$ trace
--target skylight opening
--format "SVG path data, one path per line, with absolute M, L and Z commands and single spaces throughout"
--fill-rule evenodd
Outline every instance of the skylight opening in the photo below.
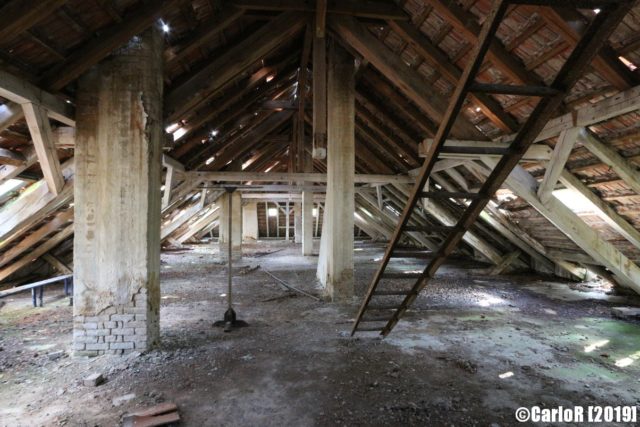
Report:
M 623 56 L 619 56 L 620 61 L 632 71 L 634 71 L 639 67 L 632 62 Z
M 0 197 L 4 196 L 8 193 L 12 191 L 16 190 L 24 185 L 24 181 L 17 179 L 11 179 L 7 181 L 0 185 Z
M 180 123 L 174 123 L 169 125 L 165 128 L 165 132 L 168 133 L 172 133 L 176 131 L 176 130 L 180 128 Z
M 576 214 L 595 214 L 596 212 L 593 204 L 585 197 L 583 195 L 572 189 L 562 189 L 553 191 L 553 196 L 555 197 Z
M 183 127 L 178 128 L 173 134 L 173 140 L 176 141 L 186 134 L 187 133 L 187 129 Z

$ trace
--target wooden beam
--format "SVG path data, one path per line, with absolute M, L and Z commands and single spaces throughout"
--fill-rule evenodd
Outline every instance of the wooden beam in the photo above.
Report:
M 596 209 L 596 213 L 611 227 L 625 238 L 637 248 L 640 249 L 640 232 L 631 224 L 615 211 L 616 210 L 598 196 L 586 185 L 575 176 L 565 169 L 559 177 L 561 183 L 567 187 L 579 193 L 592 203 Z
M 168 224 L 161 226 L 161 233 L 160 238 L 162 243 L 168 238 L 179 228 L 190 220 L 203 209 L 200 200 L 191 206 L 185 209 L 184 213 L 176 217 Z
M 462 75 L 462 71 L 457 65 L 453 64 L 445 52 L 435 45 L 418 29 L 411 22 L 397 21 L 388 21 L 389 27 L 402 38 L 411 44 L 412 47 L 423 57 L 429 60 L 442 75 L 453 84 L 456 84 Z M 485 94 L 477 93 L 479 94 L 470 94 L 471 98 L 477 103 L 487 117 L 499 128 L 507 132 L 512 132 L 518 130 L 518 125 L 515 119 L 506 112 L 505 112 L 497 101 Z
M 242 9 L 230 5 L 215 15 L 212 21 L 208 21 L 205 26 L 203 25 L 185 40 L 166 49 L 164 56 L 168 63 L 180 61 L 197 50 L 204 45 L 208 44 L 213 38 L 217 36 L 223 31 L 238 20 L 246 12 Z
M 180 173 L 184 173 L 185 172 L 185 168 L 183 164 L 177 160 L 166 154 L 163 154 L 162 159 L 163 166 L 168 167 L 169 167 Z
M 69 223 L 73 222 L 74 212 L 73 208 L 57 213 L 53 219 L 37 229 L 32 231 L 31 233 L 11 248 L 0 255 L 0 267 L 2 267 L 14 260 L 36 245 L 50 235 L 56 232 L 60 229 L 66 227 Z
M 26 121 L 30 131 L 39 163 L 45 179 L 50 191 L 55 195 L 59 194 L 62 190 L 64 186 L 64 181 L 59 160 L 46 110 L 41 106 L 30 103 L 22 104 Z
M 593 265 L 594 261 L 590 256 L 580 253 L 566 251 L 558 249 L 552 249 L 548 251 L 549 256 L 554 258 L 566 261 L 575 262 L 589 265 L 589 264 Z
M 219 219 L 220 214 L 220 210 L 218 206 L 211 206 L 204 215 L 203 215 L 187 228 L 187 229 L 175 238 L 181 244 L 185 242 L 204 229 Z
M 444 148 L 461 149 L 459 153 L 449 152 L 441 153 L 440 157 L 452 159 L 477 159 L 488 154 L 480 153 L 481 149 L 508 149 L 510 144 L 503 142 L 447 139 L 444 144 Z M 551 148 L 544 144 L 532 144 L 527 150 L 522 159 L 524 161 L 546 161 L 550 160 L 553 152 Z M 433 138 L 426 138 L 419 146 L 419 157 L 426 157 L 429 147 L 433 142 Z M 467 149 L 478 151 L 476 153 L 464 153 L 462 149 Z M 492 157 L 500 157 L 497 154 Z
M 555 188 L 559 178 L 578 138 L 580 133 L 584 131 L 582 128 L 572 128 L 562 132 L 557 142 L 550 160 L 547 164 L 544 177 L 538 189 L 538 196 L 544 204 L 552 197 L 552 193 Z
M 619 90 L 624 90 L 638 83 L 638 78 L 633 72 L 622 63 L 613 49 L 607 44 L 603 48 L 599 54 L 594 60 L 592 65 L 604 79 L 608 81 Z M 580 37 L 584 35 L 586 25 L 579 25 L 586 19 L 577 9 L 576 4 L 571 8 L 565 8 L 554 5 L 556 7 L 548 8 L 539 8 L 540 12 L 547 22 L 554 30 L 565 38 L 573 43 L 577 43 Z
M 380 208 L 377 204 L 377 200 L 371 195 L 365 192 L 357 192 L 357 200 L 361 199 L 366 202 L 365 208 L 375 213 L 381 218 L 378 219 L 385 219 L 388 221 L 382 221 L 383 227 L 380 228 L 387 239 L 391 237 L 394 229 L 400 217 L 388 209 Z M 423 233 L 419 232 L 408 232 L 407 234 L 420 245 L 428 248 L 434 251 L 438 249 L 438 244 Z M 368 219 L 373 220 L 376 218 L 371 217 Z
M 354 16 L 365 18 L 380 19 L 396 19 L 405 20 L 409 18 L 406 13 L 392 2 L 369 1 L 365 2 L 352 0 L 327 0 L 325 7 L 327 13 Z M 235 0 L 234 5 L 252 10 L 314 12 L 316 11 L 316 5 L 309 1 L 289 0 Z
M 597 232 L 588 225 L 577 215 L 557 199 L 552 198 L 544 205 L 537 196 L 537 183 L 534 177 L 521 167 L 517 165 L 506 180 L 507 186 L 526 201 L 552 223 L 595 260 L 595 264 L 602 264 L 611 271 L 622 286 L 628 287 L 640 294 L 640 268 L 611 244 L 599 236 Z M 482 159 L 492 170 L 498 162 L 492 159 Z
M 165 111 L 173 117 L 179 117 L 188 111 L 200 105 L 206 94 L 214 91 L 219 88 L 239 74 L 243 73 L 277 47 L 282 45 L 288 40 L 302 30 L 306 23 L 302 15 L 294 12 L 290 12 L 282 14 L 234 46 L 227 52 L 215 58 L 178 86 L 170 90 L 165 97 Z
M 477 43 L 481 28 L 475 15 L 470 12 L 465 10 L 456 2 L 452 0 L 434 0 L 431 3 L 438 13 L 442 16 L 464 37 L 472 44 Z M 490 61 L 512 80 L 517 83 L 526 84 L 541 84 L 542 82 L 540 78 L 532 72 L 528 71 L 519 60 L 508 52 L 496 37 L 491 43 L 487 56 Z
M 564 130 L 574 127 L 586 127 L 635 111 L 640 110 L 640 85 L 590 105 L 581 108 L 576 111 L 568 113 L 550 120 L 536 138 L 535 142 L 543 141 L 557 136 Z M 500 138 L 496 141 L 505 142 L 511 142 L 516 135 L 512 134 Z
M 304 172 L 306 160 L 305 137 L 305 110 L 307 95 L 307 83 L 309 79 L 308 66 L 312 54 L 314 37 L 312 25 L 308 25 L 305 33 L 298 77 L 297 98 L 298 96 L 297 114 L 294 119 L 296 124 L 295 128 L 296 132 L 295 137 L 295 150 L 291 150 L 294 146 L 290 146 L 290 150 L 296 155 L 294 172 Z
M 61 122 L 69 126 L 75 127 L 75 114 L 72 106 L 56 96 L 22 79 L 4 71 L 0 70 L 0 96 L 18 104 L 32 103 L 40 105 L 46 109 L 49 116 L 53 119 Z M 11 120 L 15 121 L 21 118 L 22 114 L 18 112 L 14 106 L 8 105 L 7 108 L 13 111 Z
M 222 153 L 216 156 L 215 160 L 207 168 L 211 170 L 216 170 L 221 168 L 231 161 L 239 158 L 253 149 L 261 142 L 261 139 L 279 127 L 293 115 L 291 111 L 283 111 L 273 114 L 250 131 L 236 140 L 231 144 L 227 145 Z M 203 163 L 198 166 L 201 167 Z
M 324 38 L 325 36 L 326 25 L 327 5 L 327 0 L 316 0 L 316 9 L 315 32 L 315 37 L 320 38 Z
M 26 164 L 25 158 L 22 154 L 14 152 L 8 149 L 0 148 L 0 164 L 5 165 L 9 165 L 18 167 L 23 166 Z
M 31 263 L 73 235 L 73 225 L 68 225 L 68 226 L 33 250 L 0 271 L 0 281 L 4 280 L 12 274 L 18 271 Z
M 11 101 L 3 103 L 5 104 L 0 105 L 0 132 L 2 132 L 24 117 L 21 106 Z M 1 89 L 1 85 L 0 83 L 0 91 Z
M 172 166 L 167 166 L 166 171 L 162 201 L 161 206 L 162 209 L 166 208 L 170 204 L 172 189 L 176 181 L 175 170 Z
M 41 106 L 30 103 L 22 104 L 22 106 L 29 130 L 41 169 L 50 191 L 55 195 L 59 194 L 64 186 L 64 180 L 54 140 L 46 110 Z
M 379 75 L 368 68 L 362 75 L 362 82 L 367 84 L 365 87 L 360 87 L 361 92 L 367 92 L 370 98 L 372 93 L 377 93 L 379 102 L 391 104 L 394 110 L 401 114 L 401 117 L 407 117 L 403 120 L 409 119 L 411 124 L 418 128 L 421 137 L 427 137 L 434 136 L 437 130 L 437 125 L 423 113 L 412 103 Z
M 41 180 L 33 184 L 20 194 L 18 198 L 0 209 L 0 250 L 4 249 L 17 238 L 37 224 L 53 212 L 67 204 L 73 199 L 73 184 L 74 164 L 73 159 L 63 165 L 63 171 L 66 181 L 63 191 L 57 195 L 50 192 L 45 180 Z
M 327 70 L 326 41 L 325 37 L 315 37 L 313 44 L 313 77 L 312 81 L 313 87 L 313 143 L 312 158 L 321 160 L 326 158 L 327 144 Z
M 73 270 L 59 259 L 50 253 L 45 253 L 47 254 L 42 255 L 42 259 L 44 260 L 54 267 L 56 270 L 62 274 L 73 274 Z
M 333 16 L 330 21 L 331 28 L 348 44 L 367 60 L 396 86 L 403 94 L 417 105 L 436 123 L 441 122 L 447 107 L 447 100 L 433 89 L 429 87 L 419 74 L 410 68 L 396 55 L 389 51 L 387 46 L 370 33 L 368 29 L 353 18 Z M 467 120 L 462 117 L 456 122 L 452 136 L 467 139 L 487 139 L 484 135 Z
M 194 181 L 213 181 L 211 182 L 240 181 L 271 182 L 286 182 L 290 181 L 295 182 L 301 181 L 310 182 L 327 182 L 327 175 L 323 173 L 287 173 L 265 172 L 187 172 L 187 176 Z M 355 183 L 381 184 L 396 183 L 415 183 L 414 178 L 407 175 L 397 175 L 355 174 Z
M 490 270 L 489 275 L 499 275 L 503 273 L 522 253 L 518 250 L 512 252 L 505 255 L 499 263 Z
M 151 0 L 136 8 L 127 19 L 104 30 L 99 37 L 95 37 L 75 50 L 66 61 L 52 68 L 44 74 L 40 82 L 45 87 L 55 91 L 59 91 L 109 54 L 115 49 L 130 41 L 135 36 L 157 21 L 163 14 L 179 5 L 183 0 Z
M 615 149 L 607 145 L 602 142 L 590 132 L 584 132 L 581 136 L 580 140 L 586 148 L 604 163 L 611 167 L 614 172 L 636 193 L 640 194 L 640 173 L 637 171 L 636 167 L 619 154 Z
M 4 5 L 0 10 L 0 39 L 5 43 L 10 41 L 32 27 L 36 25 L 51 14 L 57 9 L 66 3 L 69 0 L 41 0 L 35 1 L 13 0 Z

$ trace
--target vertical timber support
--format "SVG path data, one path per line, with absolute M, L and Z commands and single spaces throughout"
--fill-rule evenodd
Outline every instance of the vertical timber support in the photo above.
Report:
M 327 81 L 326 38 L 315 36 L 313 43 L 313 146 L 312 153 L 314 159 L 325 159 L 327 154 Z
M 294 203 L 294 240 L 296 244 L 302 243 L 302 220 L 301 203 Z
M 229 248 L 228 244 L 230 237 L 232 240 L 232 260 L 236 261 L 242 259 L 242 231 L 243 227 L 242 220 L 242 205 L 241 194 L 238 190 L 232 193 L 226 192 L 220 197 L 219 243 L 220 260 L 228 260 Z M 232 213 L 233 218 L 232 225 L 232 230 L 229 230 L 228 221 L 229 210 L 228 205 L 230 198 L 233 198 L 232 203 Z
M 314 221 L 313 214 L 313 193 L 307 190 L 302 192 L 302 202 L 301 206 L 302 214 L 302 254 L 305 256 L 309 256 L 313 254 Z
M 329 59 L 327 92 L 328 104 L 327 185 L 326 205 L 318 269 L 318 278 L 326 288 L 328 294 L 333 301 L 347 300 L 354 295 L 353 275 L 354 271 L 353 253 L 354 237 L 354 219 L 355 201 L 354 196 L 355 160 L 355 97 L 354 58 L 335 42 L 330 48 Z
M 175 169 L 171 166 L 167 166 L 162 202 L 161 208 L 164 209 L 169 206 L 171 199 L 172 192 L 172 188 L 174 185 L 176 180 Z
M 80 79 L 77 101 L 77 125 L 75 193 L 74 284 L 74 351 L 78 354 L 96 355 L 107 353 L 119 354 L 149 349 L 159 342 L 160 282 L 160 194 L 158 187 L 161 177 L 162 105 L 163 94 L 162 38 L 156 29 L 151 29 L 133 39 L 110 58 L 93 68 Z
M 258 206 L 257 202 L 249 202 L 244 205 L 242 209 L 243 220 L 242 222 L 243 236 L 243 241 L 254 242 L 258 240 Z

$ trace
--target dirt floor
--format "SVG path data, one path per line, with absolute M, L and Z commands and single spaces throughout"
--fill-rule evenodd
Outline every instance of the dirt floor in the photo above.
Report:
M 217 262 L 217 250 L 208 245 L 162 255 L 161 347 L 142 355 L 71 358 L 71 308 L 60 287 L 46 290 L 44 308 L 32 308 L 29 293 L 5 300 L 0 310 L 0 426 L 115 426 L 126 412 L 167 401 L 177 403 L 185 426 L 244 426 L 369 425 L 517 426 L 514 414 L 520 406 L 639 405 L 640 351 L 640 322 L 613 318 L 611 307 L 639 305 L 635 298 L 605 295 L 596 283 L 578 286 L 531 275 L 489 277 L 479 264 L 449 263 L 389 337 L 382 340 L 372 333 L 352 338 L 348 334 L 360 298 L 345 306 L 318 301 L 286 290 L 263 271 L 269 271 L 290 284 L 320 296 L 315 276 L 316 257 L 301 257 L 295 245 L 269 241 L 245 248 L 246 254 L 234 276 L 236 311 L 251 326 L 227 334 L 212 325 L 225 311 L 226 282 L 225 267 Z M 364 292 L 382 254 L 383 247 L 359 242 L 355 254 L 358 293 Z M 103 373 L 107 382 L 97 387 L 84 386 L 81 381 L 92 373 Z M 416 266 L 403 262 L 400 267 L 408 269 Z

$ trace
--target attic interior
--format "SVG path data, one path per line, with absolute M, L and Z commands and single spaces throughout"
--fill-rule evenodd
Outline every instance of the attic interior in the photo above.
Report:
M 625 0 L 437 0 L 40 0 L 0 0 L 0 425 L 517 425 L 520 421 L 583 422 L 575 413 L 542 419 L 539 408 L 623 407 L 601 422 L 636 423 L 640 359 L 640 1 Z

